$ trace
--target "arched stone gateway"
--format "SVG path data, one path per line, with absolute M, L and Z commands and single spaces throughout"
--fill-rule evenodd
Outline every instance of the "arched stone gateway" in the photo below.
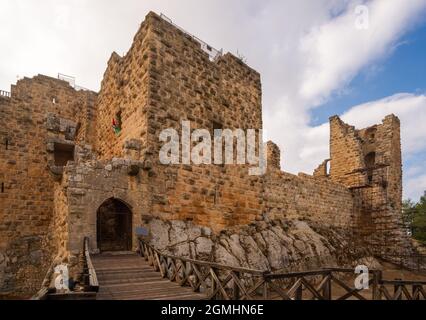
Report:
M 112 198 L 105 201 L 99 208 L 97 212 L 97 238 L 98 248 L 101 252 L 110 251 L 130 251 L 132 248 L 132 212 L 128 205 L 119 199 Z

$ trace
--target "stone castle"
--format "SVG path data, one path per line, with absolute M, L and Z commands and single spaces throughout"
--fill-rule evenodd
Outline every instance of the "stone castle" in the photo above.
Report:
M 158 137 L 165 128 L 181 129 L 181 120 L 190 121 L 192 128 L 262 129 L 261 81 L 259 73 L 231 54 L 210 54 L 214 49 L 202 43 L 157 14 L 149 13 L 140 28 L 128 53 L 122 57 L 113 52 L 108 64 L 99 93 L 74 88 L 66 81 L 40 75 L 22 79 L 0 98 L 0 295 L 25 296 L 38 290 L 49 266 L 63 262 L 77 267 L 85 236 L 89 237 L 93 252 L 137 250 L 138 229 L 149 226 L 153 243 L 166 250 L 171 243 L 191 242 L 195 249 L 178 249 L 177 254 L 188 254 L 221 262 L 276 269 L 285 268 L 291 257 L 318 257 L 316 264 L 326 264 L 321 255 L 338 257 L 358 246 L 363 248 L 365 256 L 409 252 L 410 242 L 401 221 L 402 183 L 400 124 L 397 117 L 390 115 L 379 125 L 359 130 L 342 122 L 337 116 L 330 118 L 330 159 L 322 163 L 312 175 L 303 174 L 295 175 L 281 171 L 280 150 L 273 142 L 267 144 L 268 171 L 262 176 L 250 176 L 246 165 L 162 165 L 157 158 L 162 145 Z M 245 258 L 238 258 L 237 250 L 245 251 Z

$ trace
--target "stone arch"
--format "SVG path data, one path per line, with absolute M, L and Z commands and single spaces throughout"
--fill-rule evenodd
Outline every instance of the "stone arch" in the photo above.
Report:
M 133 236 L 132 232 L 133 218 L 132 207 L 127 202 L 115 197 L 106 199 L 98 208 L 96 214 L 96 235 L 98 248 L 101 252 L 110 251 L 130 251 L 132 248 L 132 240 Z

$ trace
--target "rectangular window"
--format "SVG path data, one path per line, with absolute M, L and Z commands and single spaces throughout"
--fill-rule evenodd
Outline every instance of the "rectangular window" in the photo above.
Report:
M 54 148 L 54 155 L 55 165 L 58 166 L 66 166 L 69 161 L 74 161 L 74 149 L 75 149 L 74 145 L 55 143 Z
M 214 121 L 213 122 L 213 130 L 223 130 L 223 125 L 221 123 Z

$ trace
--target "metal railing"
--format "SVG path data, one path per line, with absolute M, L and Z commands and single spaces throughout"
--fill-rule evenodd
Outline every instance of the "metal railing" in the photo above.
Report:
M 161 13 L 160 17 L 164 20 L 171 24 L 178 29 L 196 41 L 200 44 L 202 50 L 208 54 L 211 61 L 214 61 L 223 55 L 223 49 L 219 50 L 216 49 L 197 37 L 183 29 L 183 28 L 175 24 L 170 18 L 165 15 Z
M 11 97 L 11 93 L 7 91 L 1 90 L 0 91 L 0 96 L 4 97 L 9 98 Z
M 76 78 L 71 76 L 66 75 L 59 73 L 58 74 L 58 79 L 66 82 L 73 88 L 77 91 L 83 90 L 84 91 L 90 91 L 89 89 L 79 86 L 76 83 Z

